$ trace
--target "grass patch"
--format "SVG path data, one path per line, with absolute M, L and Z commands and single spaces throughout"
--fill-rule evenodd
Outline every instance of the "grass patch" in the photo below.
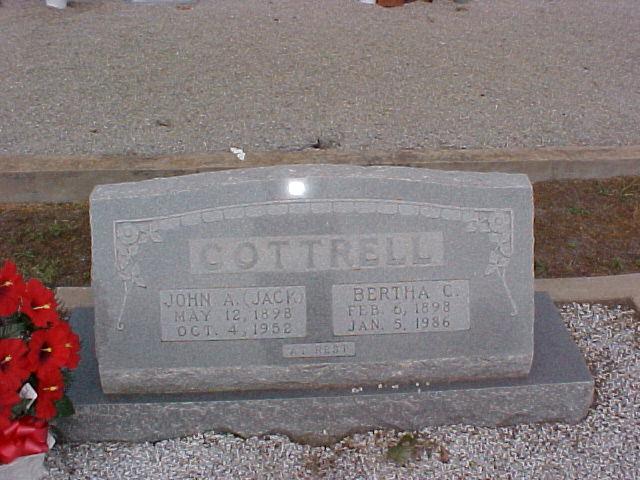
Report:
M 91 261 L 88 204 L 19 205 L 3 204 L 0 208 L 0 231 L 4 232 L 0 246 L 0 259 L 12 258 L 26 277 L 36 277 L 49 286 L 76 286 L 89 284 L 90 278 L 90 265 Z

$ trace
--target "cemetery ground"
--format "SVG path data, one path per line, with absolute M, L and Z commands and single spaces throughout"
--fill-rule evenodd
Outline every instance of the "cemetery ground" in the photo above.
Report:
M 507 426 L 497 428 L 460 425 L 425 428 L 418 432 L 400 432 L 391 428 L 352 435 L 329 447 L 313 447 L 296 443 L 281 435 L 270 435 L 245 439 L 218 432 L 214 432 L 150 443 L 127 444 L 114 442 L 58 445 L 48 456 L 49 480 L 96 478 L 105 480 L 134 479 L 351 479 L 386 479 L 421 480 L 427 478 L 570 479 L 636 478 L 638 472 L 640 428 L 637 418 L 640 401 L 640 347 L 638 343 L 639 315 L 626 305 L 608 305 L 570 304 L 562 307 L 562 316 L 573 338 L 578 344 L 595 379 L 596 396 L 586 418 L 575 425 L 559 423 Z
M 6 73 L 0 98 L 0 155 L 153 155 L 221 151 L 237 145 L 247 150 L 304 151 L 328 147 L 341 151 L 355 150 L 528 148 L 574 145 L 638 145 L 640 110 L 637 34 L 640 9 L 636 0 L 597 0 L 469 2 L 460 10 L 450 0 L 416 1 L 395 9 L 375 8 L 354 0 L 202 1 L 190 5 L 145 8 L 117 0 L 76 0 L 63 13 L 45 8 L 41 0 L 0 0 L 0 71 Z M 48 456 L 49 479 L 360 478 L 636 478 L 640 461 L 640 358 L 638 306 L 617 302 L 609 304 L 573 303 L 561 306 L 563 319 L 595 379 L 596 396 L 586 418 L 576 425 L 556 423 L 491 428 L 463 425 L 426 428 L 418 432 L 399 432 L 391 427 L 350 436 L 330 447 L 303 446 L 279 435 L 243 439 L 220 431 L 150 443 L 59 443 Z M 535 274 L 539 278 L 615 275 L 640 272 L 640 176 L 613 179 L 545 181 L 535 184 Z M 36 276 L 53 286 L 85 286 L 90 284 L 91 247 L 87 204 L 0 204 L 0 258 L 14 258 L 27 276 Z
M 564 323 L 580 349 L 595 380 L 596 395 L 585 419 L 574 425 L 558 422 L 491 427 L 456 425 L 424 428 L 413 432 L 398 431 L 391 422 L 384 423 L 384 428 L 366 433 L 353 433 L 335 444 L 321 447 L 297 443 L 281 435 L 269 435 L 244 439 L 219 431 L 154 442 L 137 443 L 101 442 L 78 444 L 63 443 L 48 455 L 49 478 L 243 478 L 421 478 L 634 478 L 640 460 L 636 446 L 640 437 L 640 427 L 637 422 L 637 407 L 640 400 L 638 322 L 635 306 L 617 302 L 609 305 L 572 303 L 561 307 Z M 565 242 L 589 245 L 604 244 L 608 257 L 618 257 L 624 252 L 636 252 L 637 245 L 606 243 L 612 229 L 632 242 L 637 241 L 639 176 L 597 181 L 565 181 L 539 182 L 534 188 L 538 209 L 538 245 L 544 245 L 540 232 L 552 239 L 548 250 L 557 254 L 556 262 L 564 262 L 558 251 Z M 82 206 L 63 205 L 62 209 L 70 212 L 66 219 L 86 217 Z M 600 264 L 607 265 L 604 274 L 624 263 L 621 257 L 614 265 L 607 261 L 589 264 L 590 271 Z M 44 212 L 35 223 L 47 224 L 50 231 L 53 217 Z M 61 227 L 54 227 L 52 233 L 62 238 Z M 65 251 L 63 242 L 57 250 Z
M 640 272 L 640 177 L 622 177 L 610 179 L 590 180 L 560 180 L 534 183 L 535 227 L 535 269 L 537 278 L 582 277 Z M 0 258 L 13 258 L 24 272 L 42 279 L 51 286 L 85 286 L 90 284 L 91 244 L 87 204 L 68 203 L 64 204 L 0 204 L 0 230 L 13 233 L 0 244 Z

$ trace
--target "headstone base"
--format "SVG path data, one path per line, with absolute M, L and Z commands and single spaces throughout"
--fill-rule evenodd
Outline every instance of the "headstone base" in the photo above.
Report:
M 459 423 L 490 426 L 551 421 L 575 423 L 585 416 L 593 398 L 594 382 L 580 352 L 568 333 L 559 313 L 547 294 L 535 294 L 535 351 L 531 374 L 525 378 L 433 385 L 382 385 L 362 388 L 357 385 L 350 389 L 301 391 L 261 391 L 246 393 L 147 395 L 105 395 L 100 386 L 95 355 L 92 309 L 76 309 L 71 316 L 72 327 L 81 335 L 83 348 L 81 364 L 74 374 L 74 380 L 68 393 L 76 406 L 76 415 L 57 422 L 66 440 L 76 442 L 99 441 L 154 441 L 207 431 L 230 432 L 246 437 L 270 433 L 283 433 L 295 440 L 315 445 L 330 444 L 351 433 L 379 428 L 417 430 L 427 426 Z

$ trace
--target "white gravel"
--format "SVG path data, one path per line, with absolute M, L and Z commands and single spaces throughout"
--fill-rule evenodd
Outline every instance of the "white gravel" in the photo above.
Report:
M 194 479 L 217 478 L 249 479 L 280 478 L 383 479 L 468 478 L 581 478 L 608 478 L 627 479 L 640 478 L 640 328 L 636 312 L 622 306 L 608 307 L 598 305 L 575 304 L 563 306 L 563 316 L 586 358 L 596 381 L 596 400 L 586 419 L 577 425 L 558 424 L 528 425 L 500 428 L 482 428 L 464 425 L 424 429 L 416 434 L 415 453 L 403 467 L 386 458 L 388 449 L 397 443 L 403 432 L 379 431 L 352 436 L 329 448 L 311 447 L 290 442 L 286 437 L 274 436 L 244 440 L 231 435 L 211 433 L 150 444 L 103 443 L 56 446 L 47 459 L 51 479 Z

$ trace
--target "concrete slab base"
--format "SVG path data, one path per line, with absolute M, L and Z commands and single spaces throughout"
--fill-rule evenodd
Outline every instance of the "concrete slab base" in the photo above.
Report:
M 569 335 L 556 308 L 547 294 L 536 293 L 535 351 L 532 369 L 528 377 L 523 378 L 436 385 L 411 384 L 407 385 L 386 385 L 362 388 L 355 384 L 351 389 L 300 391 L 262 391 L 246 393 L 236 393 L 161 395 L 104 395 L 100 386 L 93 337 L 93 309 L 79 308 L 73 311 L 71 321 L 74 329 L 81 335 L 83 347 L 82 360 L 68 393 L 76 406 L 76 415 L 57 422 L 66 440 L 74 442 L 99 441 L 153 441 L 208 431 L 231 432 L 244 437 L 273 433 L 284 433 L 294 440 L 315 445 L 330 444 L 351 433 L 378 428 L 416 430 L 428 426 L 459 423 L 493 426 L 552 421 L 575 423 L 585 416 L 593 398 L 594 383 L 583 357 Z

